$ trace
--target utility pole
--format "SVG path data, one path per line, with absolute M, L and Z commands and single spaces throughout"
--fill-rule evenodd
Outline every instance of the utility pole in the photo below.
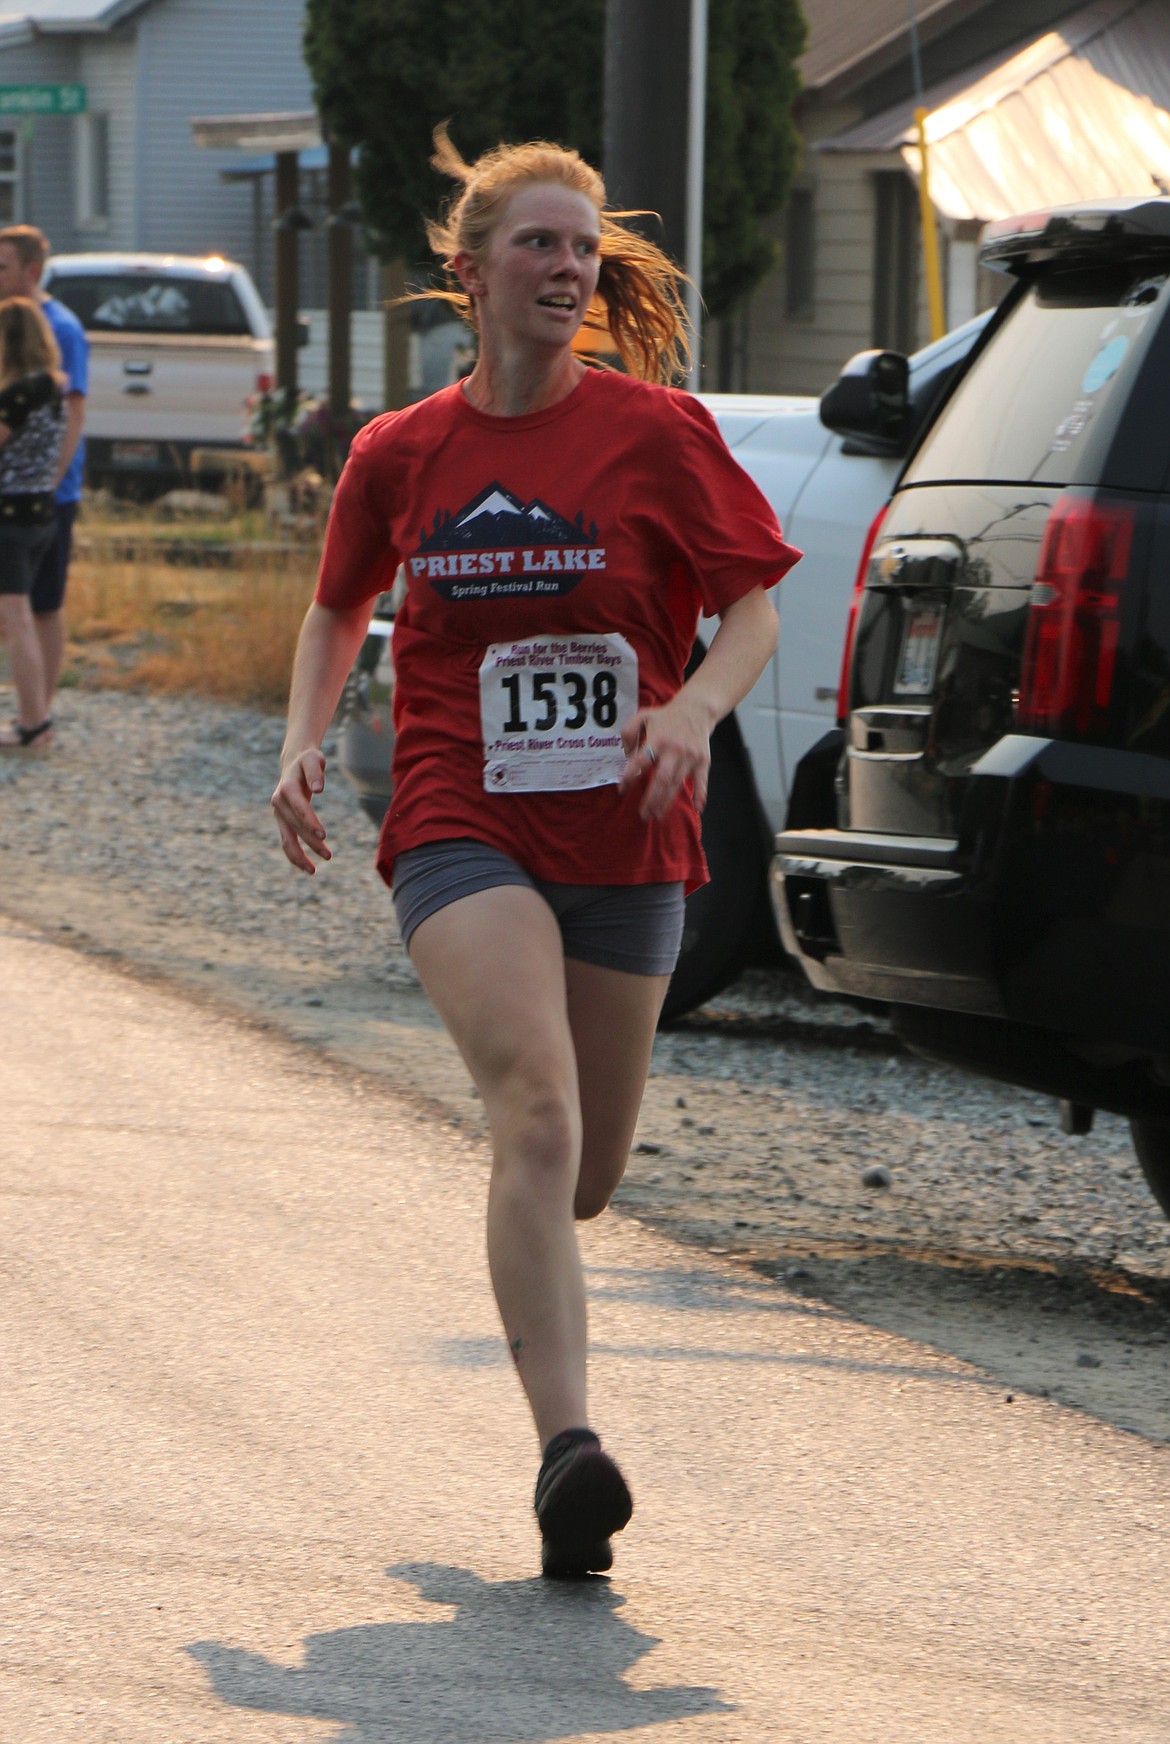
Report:
M 658 213 L 658 220 L 643 221 L 642 226 L 696 282 L 686 299 L 693 327 L 694 362 L 688 385 L 697 388 L 699 377 L 703 151 L 708 0 L 607 0 L 604 76 L 603 167 L 611 205 Z
M 686 288 L 688 309 L 694 340 L 694 349 L 688 383 L 691 391 L 699 391 L 701 370 L 702 266 L 704 210 L 703 206 L 707 54 L 708 0 L 690 0 L 690 34 L 688 80 L 688 127 L 685 267 L 691 282 Z

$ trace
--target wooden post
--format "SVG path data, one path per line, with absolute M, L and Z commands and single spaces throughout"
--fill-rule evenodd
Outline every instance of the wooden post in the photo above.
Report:
M 295 151 L 282 151 L 276 153 L 275 174 L 275 194 L 274 301 L 276 316 L 276 368 L 277 388 L 295 394 L 297 389 L 298 252 L 299 237 L 296 227 L 279 227 L 280 216 L 297 207 L 299 180 L 298 155 Z
M 351 396 L 351 340 L 353 289 L 353 231 L 348 215 L 340 215 L 350 202 L 352 181 L 349 149 L 330 143 L 328 154 L 328 198 L 329 216 L 327 225 L 328 385 L 329 410 L 335 418 L 344 418 L 348 413 Z
M 383 361 L 383 403 L 386 410 L 403 407 L 409 403 L 409 307 L 395 301 L 404 295 L 406 286 L 405 266 L 402 260 L 397 259 L 382 263 L 383 329 L 384 348 Z

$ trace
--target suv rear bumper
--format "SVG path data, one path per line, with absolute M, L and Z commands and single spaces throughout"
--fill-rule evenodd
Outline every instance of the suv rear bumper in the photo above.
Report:
M 894 1003 L 980 1015 L 1092 1038 L 1093 1044 L 1170 1056 L 1170 763 L 1151 755 L 1010 734 L 983 756 L 965 779 L 964 807 L 957 838 L 911 837 L 825 829 L 786 831 L 777 837 L 772 891 L 783 941 L 818 988 Z

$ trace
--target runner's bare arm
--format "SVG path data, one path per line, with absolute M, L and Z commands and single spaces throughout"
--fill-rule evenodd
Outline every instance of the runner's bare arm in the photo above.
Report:
M 706 802 L 710 754 L 710 735 L 716 724 L 734 709 L 759 678 L 775 647 L 778 631 L 777 612 L 764 588 L 757 586 L 722 612 L 720 626 L 701 665 L 666 706 L 639 710 L 621 729 L 627 762 L 618 786 L 623 792 L 644 776 L 650 775 L 639 811 L 645 819 L 659 819 L 666 814 L 687 778 L 693 776 L 696 805 L 701 812 Z
M 348 673 L 367 629 L 374 602 L 370 600 L 343 611 L 311 603 L 299 636 L 290 691 L 288 722 L 281 758 L 281 777 L 271 799 L 284 853 L 293 866 L 312 875 L 316 869 L 305 848 L 322 860 L 331 859 L 324 828 L 310 801 L 324 788 L 325 758 L 319 745 L 333 716 Z

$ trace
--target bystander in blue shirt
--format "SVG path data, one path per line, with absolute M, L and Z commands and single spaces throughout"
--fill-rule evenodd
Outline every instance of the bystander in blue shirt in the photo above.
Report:
M 68 379 L 64 392 L 86 395 L 88 391 L 89 346 L 83 326 L 77 317 L 68 307 L 51 295 L 42 300 L 42 309 L 53 331 L 61 354 L 62 368 Z M 81 500 L 84 471 L 84 435 L 78 445 L 72 460 L 57 489 L 56 498 L 58 504 L 76 504 Z

